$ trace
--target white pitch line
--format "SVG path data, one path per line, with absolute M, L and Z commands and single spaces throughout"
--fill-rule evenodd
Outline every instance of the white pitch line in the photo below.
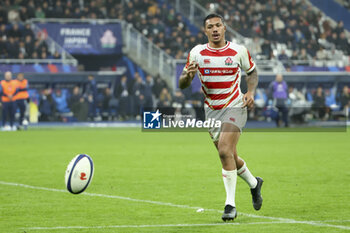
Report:
M 350 220 L 319 220 L 321 221 L 316 220 L 318 221 L 312 221 L 315 222 L 319 222 L 323 223 L 328 222 L 350 222 Z
M 317 221 L 300 221 L 293 219 L 277 217 L 265 216 L 243 213 L 239 212 L 239 215 L 241 215 L 254 218 L 267 219 L 291 223 L 296 223 L 322 227 L 329 227 L 342 229 L 346 230 L 350 230 L 350 226 L 328 224 Z M 180 205 L 171 203 L 156 201 L 146 200 L 120 196 L 90 193 L 83 193 L 79 195 L 85 195 L 95 197 L 101 197 L 108 198 L 125 200 L 130 201 L 137 202 L 167 206 L 180 208 L 187 209 L 192 209 L 196 210 L 202 207 L 194 207 L 187 205 Z M 0 184 L 12 186 L 16 186 L 21 187 L 39 190 L 59 192 L 68 192 L 66 190 L 34 186 L 24 184 L 1 181 L 0 180 Z M 222 212 L 222 211 L 214 209 L 203 209 L 206 211 Z
M 277 221 L 275 222 L 262 222 L 240 223 L 214 223 L 192 224 L 171 224 L 149 225 L 123 225 L 91 226 L 68 226 L 46 227 L 36 227 L 22 228 L 20 229 L 27 230 L 51 230 L 70 229 L 95 229 L 116 228 L 150 228 L 155 227 L 153 228 L 170 227 L 192 227 L 213 226 L 217 226 L 238 225 L 248 225 L 279 224 L 283 224 L 288 223 L 290 222 L 285 222 Z

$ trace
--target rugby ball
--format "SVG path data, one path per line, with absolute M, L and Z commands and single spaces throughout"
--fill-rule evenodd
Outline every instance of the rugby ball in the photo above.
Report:
M 83 192 L 89 185 L 92 179 L 94 170 L 93 162 L 90 156 L 89 156 L 85 154 L 79 154 L 71 160 L 67 167 L 65 175 L 65 181 L 66 187 L 69 192 L 73 194 L 78 194 Z

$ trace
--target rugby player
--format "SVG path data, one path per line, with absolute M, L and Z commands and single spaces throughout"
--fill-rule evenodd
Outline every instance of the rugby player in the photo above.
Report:
M 262 178 L 253 176 L 243 159 L 238 156 L 237 149 L 237 145 L 242 129 L 245 125 L 247 120 L 247 108 L 252 108 L 254 105 L 254 93 L 258 83 L 258 77 L 255 64 L 248 51 L 245 47 L 225 40 L 225 36 L 226 28 L 223 17 L 217 14 L 210 14 L 204 19 L 203 24 L 205 33 L 208 39 L 208 43 L 195 46 L 188 55 L 187 62 L 179 79 L 179 87 L 183 89 L 190 85 L 197 72 L 202 85 L 202 89 L 205 95 L 205 111 L 206 119 L 213 119 L 221 121 L 221 128 L 210 128 L 209 133 L 218 151 L 222 166 L 222 173 L 226 194 L 226 198 L 224 212 L 222 216 L 222 221 L 234 220 L 237 216 L 235 200 L 235 195 L 237 176 L 241 177 L 249 186 L 251 190 L 253 206 L 255 210 L 259 210 L 262 205 L 261 189 L 263 182 Z M 242 68 L 246 72 L 248 91 L 244 94 L 240 91 L 241 74 Z

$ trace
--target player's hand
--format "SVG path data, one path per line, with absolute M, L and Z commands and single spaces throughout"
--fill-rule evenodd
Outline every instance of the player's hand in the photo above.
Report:
M 254 93 L 253 93 L 249 91 L 245 94 L 244 93 L 243 100 L 243 104 L 242 108 L 247 107 L 249 108 L 247 109 L 252 109 L 254 106 Z
M 193 61 L 192 61 L 187 68 L 186 75 L 192 79 L 193 79 L 198 69 L 198 65 L 199 66 L 197 62 Z

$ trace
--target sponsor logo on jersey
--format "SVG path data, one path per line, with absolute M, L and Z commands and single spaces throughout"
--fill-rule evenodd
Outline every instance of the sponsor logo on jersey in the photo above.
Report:
M 209 64 L 210 63 L 210 59 L 204 59 L 204 64 Z
M 207 74 L 216 75 L 232 75 L 236 73 L 237 71 L 237 69 L 235 68 L 209 68 L 205 69 L 200 69 L 200 71 L 202 74 L 209 75 Z

